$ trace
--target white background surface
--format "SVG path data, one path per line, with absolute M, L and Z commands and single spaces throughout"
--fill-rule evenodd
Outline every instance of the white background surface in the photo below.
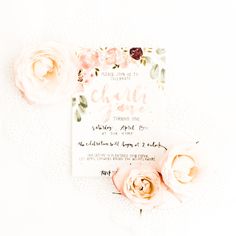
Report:
M 236 3 L 232 0 L 216 1 L 204 0 L 193 1 L 187 0 L 174 1 L 169 0 L 157 1 L 120 1 L 63 0 L 59 1 L 1 0 L 0 5 L 0 152 L 0 235 L 8 236 L 47 235 L 196 235 L 207 234 L 211 235 L 222 234 L 234 235 L 233 230 L 235 199 L 233 194 L 235 186 L 235 123 L 236 116 L 235 107 L 235 62 L 236 49 L 235 22 Z M 111 45 L 141 46 L 153 46 L 157 44 L 165 47 L 168 52 L 168 115 L 168 127 L 185 131 L 203 140 L 211 157 L 210 166 L 210 178 L 206 180 L 207 190 L 200 193 L 200 197 L 183 206 L 168 210 L 147 212 L 140 218 L 135 210 L 124 200 L 111 194 L 112 186 L 110 180 L 89 179 L 73 179 L 70 174 L 70 102 L 48 107 L 30 106 L 22 99 L 13 83 L 11 73 L 11 64 L 21 49 L 29 43 L 55 40 L 75 46 L 86 46 L 91 47 Z

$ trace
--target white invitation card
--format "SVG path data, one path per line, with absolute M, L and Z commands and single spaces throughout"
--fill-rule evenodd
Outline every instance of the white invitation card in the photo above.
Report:
M 102 48 L 98 49 L 81 49 L 84 53 L 83 63 L 79 72 L 78 77 L 81 86 L 80 91 L 73 95 L 72 100 L 72 172 L 74 176 L 111 176 L 113 171 L 120 165 L 124 163 L 142 162 L 151 162 L 156 161 L 159 152 L 164 150 L 161 149 L 160 130 L 164 116 L 164 101 L 163 97 L 165 82 L 165 52 L 163 49 L 143 48 Z

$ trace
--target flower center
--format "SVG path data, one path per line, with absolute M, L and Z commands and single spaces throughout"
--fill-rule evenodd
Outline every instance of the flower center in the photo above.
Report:
M 189 156 L 185 155 L 177 155 L 174 159 L 172 163 L 172 168 L 176 179 L 181 183 L 186 183 L 191 182 L 194 177 L 196 176 L 197 170 L 196 164 L 193 158 Z
M 35 76 L 37 76 L 40 80 L 51 79 L 55 78 L 56 69 L 56 65 L 55 61 L 50 58 L 44 57 L 36 61 L 33 65 L 33 69 Z
M 132 193 L 136 196 L 143 198 L 147 198 L 147 199 L 151 198 L 152 195 L 154 191 L 154 187 L 152 182 L 151 181 L 148 177 L 138 176 L 140 177 L 136 177 L 133 181 L 130 189 Z

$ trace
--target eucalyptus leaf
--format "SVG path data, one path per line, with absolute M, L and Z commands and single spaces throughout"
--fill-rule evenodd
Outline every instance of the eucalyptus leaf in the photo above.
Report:
M 158 87 L 164 90 L 165 80 L 165 70 L 166 69 L 162 68 L 160 74 L 160 79 L 158 81 Z
M 158 64 L 154 64 L 151 69 L 150 73 L 150 77 L 153 79 L 157 79 L 159 75 L 159 65 Z
M 164 68 L 162 68 L 161 71 L 161 76 L 160 74 L 161 78 L 160 77 L 161 81 L 164 81 L 165 79 L 165 74 L 166 72 Z
M 158 48 L 156 51 L 157 54 L 160 55 L 165 53 L 165 49 L 161 48 Z

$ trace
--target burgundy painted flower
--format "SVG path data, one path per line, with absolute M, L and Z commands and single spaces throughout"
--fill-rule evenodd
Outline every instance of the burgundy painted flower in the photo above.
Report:
M 140 59 L 143 54 L 143 52 L 141 48 L 131 48 L 130 51 L 130 55 L 133 59 L 138 60 Z

